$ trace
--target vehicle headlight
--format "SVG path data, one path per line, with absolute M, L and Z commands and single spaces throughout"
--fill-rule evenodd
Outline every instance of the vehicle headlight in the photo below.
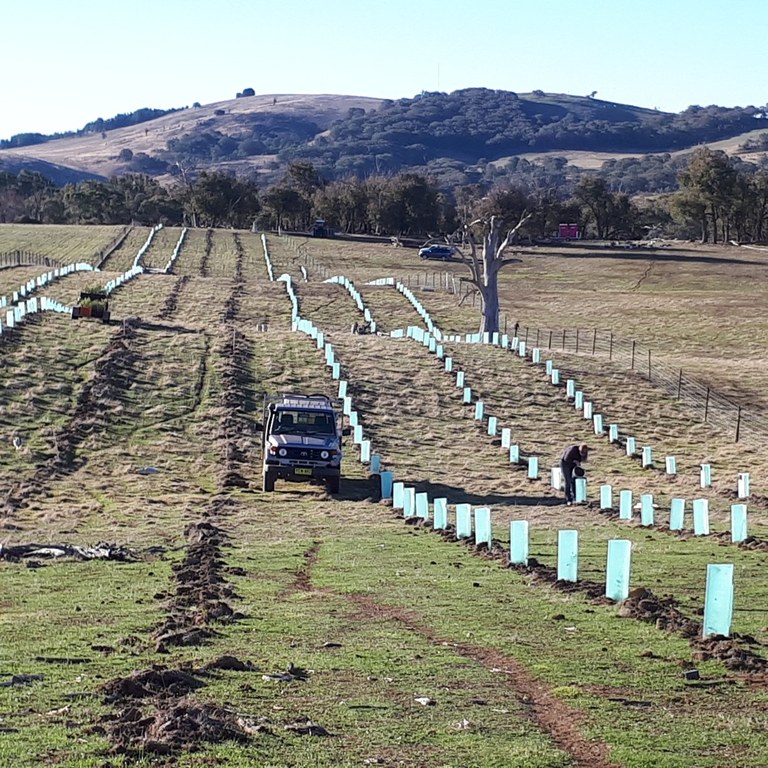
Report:
M 281 457 L 286 457 L 288 453 L 286 448 L 280 448 L 278 452 L 278 455 Z
M 329 453 L 327 450 L 323 450 L 320 454 L 320 458 L 324 460 L 328 459 L 330 454 Z

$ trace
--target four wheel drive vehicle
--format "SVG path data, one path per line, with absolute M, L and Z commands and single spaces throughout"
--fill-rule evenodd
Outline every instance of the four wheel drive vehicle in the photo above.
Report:
M 420 258 L 427 259 L 447 260 L 451 259 L 455 252 L 454 248 L 450 246 L 434 244 L 420 249 L 419 254 Z
M 298 482 L 324 483 L 330 493 L 339 493 L 342 453 L 342 436 L 351 432 L 349 428 L 342 428 L 342 415 L 338 401 L 333 401 L 325 395 L 282 394 L 274 396 L 265 396 L 263 422 L 263 491 L 272 492 L 277 479 Z
M 95 290 L 81 292 L 78 304 L 72 308 L 72 318 L 75 319 L 85 317 L 90 317 L 102 320 L 103 323 L 108 323 L 110 319 L 108 296 L 105 291 Z

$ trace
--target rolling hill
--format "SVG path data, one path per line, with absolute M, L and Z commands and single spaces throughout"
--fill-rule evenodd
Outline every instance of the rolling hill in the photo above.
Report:
M 570 164 L 582 168 L 597 168 L 606 160 L 666 153 L 676 156 L 704 143 L 736 153 L 747 138 L 755 138 L 768 129 L 766 113 L 753 107 L 691 107 L 677 114 L 565 94 L 546 94 L 541 91 L 526 94 L 475 88 L 450 93 L 423 93 L 412 99 L 387 100 L 357 96 L 276 94 L 250 96 L 172 111 L 141 123 L 105 131 L 91 130 L 26 146 L 0 149 L 0 167 L 31 167 L 36 163 L 50 163 L 58 169 L 57 182 L 77 179 L 77 173 L 106 178 L 116 174 L 139 172 L 166 178 L 207 169 L 223 170 L 269 183 L 279 179 L 290 161 L 310 160 L 325 178 L 416 170 L 442 178 L 445 185 L 472 181 L 471 174 L 489 165 L 500 167 L 514 157 L 536 162 L 548 157 L 565 157 Z M 746 160 L 759 161 L 766 153 L 739 154 Z

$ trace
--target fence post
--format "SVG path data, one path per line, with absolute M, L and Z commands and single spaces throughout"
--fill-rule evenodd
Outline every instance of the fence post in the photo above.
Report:
M 575 351 L 577 355 L 579 351 L 579 330 L 577 327 L 576 332 L 576 344 Z
M 631 362 L 631 368 L 634 369 L 635 359 L 635 353 L 636 343 L 633 339 L 632 345 Z
M 740 433 L 741 411 L 741 406 L 739 405 L 738 407 L 737 422 L 735 439 L 735 443 L 739 441 Z
M 537 328 L 536 333 L 536 341 L 535 343 L 536 347 L 539 347 L 539 341 L 540 329 Z
M 550 329 L 549 336 L 548 345 L 548 349 L 550 349 L 551 351 L 552 345 L 552 339 L 553 333 Z
M 597 333 L 597 329 L 594 329 L 593 335 L 592 354 L 593 355 L 595 354 L 596 346 Z
M 526 326 L 525 332 L 525 336 L 524 341 L 527 346 L 528 340 L 529 328 L 527 327 Z
M 612 360 L 613 337 L 613 332 L 611 330 L 610 334 L 609 347 L 609 360 Z
M 707 422 L 708 418 L 708 408 L 709 404 L 710 390 L 708 386 L 707 388 L 705 402 L 704 421 Z
M 651 372 L 651 351 L 649 348 L 648 353 L 648 373 L 649 383 L 652 379 Z
M 682 374 L 682 369 L 681 368 L 679 372 L 678 387 L 678 391 L 677 396 L 678 402 L 681 398 Z
M 507 335 L 507 325 L 508 319 L 506 315 L 504 317 L 504 329 L 503 331 L 504 335 Z
M 566 331 L 564 328 L 562 336 L 562 350 L 565 350 L 565 343 L 566 335 Z

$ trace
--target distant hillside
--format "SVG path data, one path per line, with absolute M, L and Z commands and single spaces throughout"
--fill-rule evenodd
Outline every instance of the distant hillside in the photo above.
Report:
M 132 171 L 167 177 L 215 168 L 269 183 L 280 178 L 290 160 L 311 160 L 325 178 L 416 170 L 429 173 L 450 186 L 475 180 L 487 168 L 507 167 L 511 159 L 565 156 L 575 165 L 581 155 L 591 157 L 592 168 L 599 158 L 615 159 L 663 153 L 679 153 L 705 143 L 725 142 L 737 152 L 740 136 L 768 129 L 765 112 L 755 108 L 691 107 L 678 115 L 585 97 L 537 92 L 526 94 L 475 88 L 449 93 L 425 93 L 411 99 L 390 100 L 334 95 L 271 95 L 251 96 L 171 112 L 139 124 L 109 129 L 115 122 L 101 121 L 92 132 L 28 146 L 0 149 L 0 160 L 14 158 L 19 162 L 41 161 L 103 177 Z

